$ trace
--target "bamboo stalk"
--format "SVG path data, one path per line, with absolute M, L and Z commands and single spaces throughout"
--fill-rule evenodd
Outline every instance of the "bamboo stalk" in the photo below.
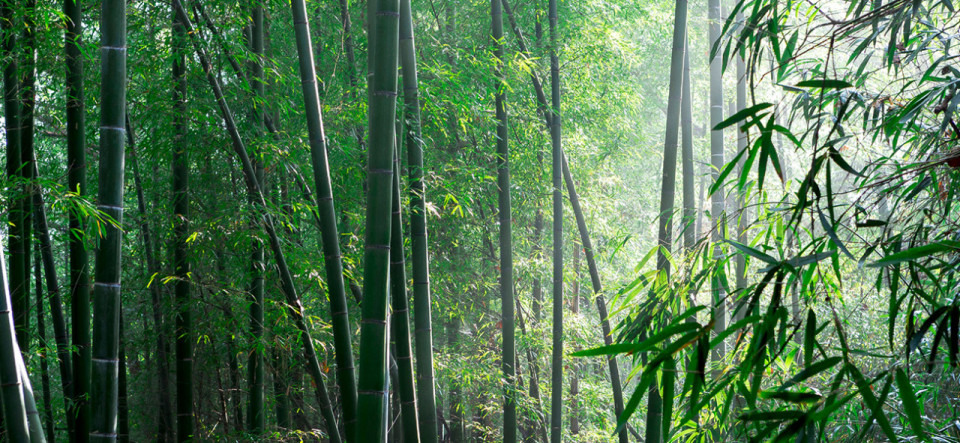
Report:
M 175 312 L 176 403 L 177 442 L 190 441 L 195 435 L 193 361 L 194 345 L 193 321 L 191 302 L 190 265 L 188 259 L 187 240 L 189 235 L 189 162 L 187 148 L 187 108 L 186 55 L 188 51 L 186 31 L 183 21 L 174 12 L 172 27 L 172 75 L 174 83 L 173 94 L 173 159 L 172 164 L 173 266 L 176 279 L 174 288 Z
M 357 414 L 369 420 L 369 425 L 357 428 L 358 442 L 384 442 L 387 435 L 385 424 L 388 399 L 388 353 L 387 304 L 391 226 L 391 209 L 393 178 L 393 150 L 395 139 L 399 5 L 398 0 L 378 0 L 373 8 L 375 12 L 371 17 L 370 32 L 373 36 L 369 108 L 368 185 L 365 240 L 366 247 L 363 286 L 364 298 L 362 313 L 358 388 L 358 405 Z
M 118 359 L 121 280 L 121 253 L 123 213 L 126 74 L 126 2 L 122 0 L 104 0 L 101 9 L 101 77 L 103 86 L 101 90 L 100 150 L 98 210 L 116 222 L 105 225 L 97 252 L 93 296 L 93 332 L 92 349 L 91 404 L 98 406 L 92 410 L 90 425 L 90 441 L 115 442 L 117 437 L 118 391 Z
M 562 440 L 563 386 L 563 231 L 562 162 L 563 154 L 561 142 L 560 85 L 557 30 L 558 24 L 558 13 L 557 0 L 549 0 L 550 59 L 551 67 L 551 98 L 552 104 L 550 113 L 552 150 L 553 224 L 553 333 L 551 396 L 551 443 L 558 443 Z
M 399 39 L 400 60 L 402 65 L 405 127 L 405 141 L 408 157 L 408 172 L 410 191 L 410 213 L 415 335 L 416 345 L 416 369 L 420 435 L 422 443 L 435 443 L 437 439 L 437 418 L 435 384 L 433 362 L 432 301 L 430 289 L 427 214 L 425 206 L 426 194 L 423 180 L 424 172 L 424 141 L 422 137 L 418 78 L 411 4 L 410 0 L 401 0 L 400 34 Z
M 344 284 L 342 256 L 340 249 L 334 202 L 323 122 L 316 79 L 310 32 L 307 23 L 306 6 L 304 0 L 293 0 L 291 4 L 294 20 L 301 82 L 311 149 L 311 161 L 314 172 L 314 183 L 317 194 L 317 213 L 320 224 L 323 252 L 333 329 L 335 354 L 337 365 L 337 378 L 340 390 L 347 441 L 355 441 L 357 418 L 357 390 L 350 324 Z
M 414 378 L 413 359 L 410 338 L 409 315 L 409 305 L 406 286 L 407 281 L 403 248 L 402 215 L 400 200 L 400 183 L 399 152 L 394 158 L 394 188 L 392 206 L 391 237 L 390 289 L 392 302 L 391 330 L 395 351 L 397 371 L 397 377 L 391 381 L 399 395 L 403 442 L 421 442 L 418 422 L 418 414 Z
M 262 224 L 269 238 L 270 245 L 281 279 L 281 286 L 286 298 L 289 310 L 300 333 L 309 372 L 315 384 L 315 391 L 331 442 L 339 443 L 341 440 L 332 406 L 326 389 L 322 372 L 313 342 L 305 321 L 303 306 L 297 291 L 283 253 L 272 216 L 266 210 L 266 203 L 253 167 L 230 110 L 225 100 L 219 81 L 199 40 L 195 33 L 180 0 L 173 0 L 173 6 L 183 23 L 187 33 L 191 38 L 195 51 L 216 99 L 221 116 L 231 140 L 232 147 L 240 160 L 248 192 L 254 197 L 255 207 L 260 215 Z
M 89 429 L 89 406 L 88 402 L 91 354 L 90 343 L 90 301 L 88 260 L 85 243 L 85 222 L 76 211 L 68 211 L 69 285 L 71 305 L 71 324 L 74 351 L 72 357 L 73 384 L 69 393 L 64 393 L 72 400 L 68 402 L 67 429 L 71 443 L 84 443 L 88 441 Z M 82 47 L 82 8 L 79 0 L 63 0 L 65 35 L 67 163 L 68 189 L 83 198 L 86 194 L 86 168 L 84 74 Z
M 40 258 L 37 262 L 37 267 L 42 262 L 50 305 L 51 319 L 53 323 L 58 362 L 61 378 L 61 385 L 64 397 L 69 399 L 72 394 L 75 383 L 74 373 L 70 363 L 70 339 L 68 335 L 56 268 L 53 255 L 52 244 L 49 232 L 44 201 L 42 191 L 38 189 L 33 193 L 35 212 L 34 222 L 36 234 L 38 238 L 37 246 Z M 35 176 L 39 176 L 38 167 L 34 151 L 32 162 Z M 41 276 L 37 275 L 37 293 L 39 298 L 41 293 L 39 282 Z M 52 439 L 54 435 L 48 431 Z M 38 319 L 38 329 L 41 327 Z M 68 419 L 68 431 L 70 423 Z
M 156 438 L 161 442 L 166 442 L 170 436 L 172 425 L 172 407 L 170 397 L 169 366 L 167 352 L 167 331 L 164 325 L 163 314 L 161 310 L 161 284 L 148 284 L 151 296 L 151 306 L 156 338 L 157 378 L 158 390 L 158 426 Z M 134 131 L 128 114 L 125 119 L 126 133 L 132 172 L 134 176 L 134 183 L 140 220 L 140 226 L 147 267 L 147 271 L 151 278 L 155 275 L 159 275 L 160 270 L 154 252 L 154 245 L 146 211 L 146 206 L 138 160 Z
M 516 442 L 517 434 L 515 349 L 514 297 L 512 227 L 512 215 L 510 185 L 510 172 L 505 85 L 503 69 L 504 60 L 503 39 L 502 6 L 499 0 L 491 0 L 492 36 L 496 60 L 494 67 L 496 82 L 495 105 L 496 109 L 498 210 L 500 262 L 500 285 L 501 307 L 502 343 L 501 366 L 505 383 L 503 422 L 503 438 L 506 443 Z
M 249 310 L 250 329 L 252 338 L 252 347 L 248 361 L 248 380 L 249 384 L 247 418 L 247 430 L 254 435 L 261 435 L 265 429 L 264 392 L 265 367 L 264 318 L 264 252 L 258 239 L 253 235 L 251 258 L 251 302 Z M 264 37 L 264 13 L 262 3 L 253 2 L 252 19 L 250 30 L 250 41 L 254 59 L 249 63 L 251 76 L 250 85 L 253 91 L 252 118 L 257 134 L 262 131 L 264 96 L 263 71 Z M 258 148 L 253 158 L 255 173 L 259 183 L 264 184 L 264 167 L 260 152 Z

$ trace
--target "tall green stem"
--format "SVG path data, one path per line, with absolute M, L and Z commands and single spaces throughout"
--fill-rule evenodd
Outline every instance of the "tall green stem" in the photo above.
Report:
M 264 393 L 265 366 L 264 361 L 266 347 L 263 340 L 264 324 L 264 252 L 258 238 L 254 237 L 252 242 L 251 267 L 252 285 L 251 283 L 250 327 L 253 344 L 248 362 L 249 401 L 247 423 L 247 430 L 254 435 L 260 435 L 265 428 Z M 256 132 L 262 132 L 264 97 L 263 70 L 264 38 L 264 11 L 261 3 L 257 0 L 253 5 L 250 41 L 254 58 L 250 64 L 251 78 L 250 84 L 254 94 L 252 117 Z M 253 160 L 258 182 L 264 183 L 264 165 L 260 155 L 255 154 Z
M 366 219 L 366 243 L 360 350 L 360 370 L 358 380 L 358 415 L 368 420 L 367 425 L 358 428 L 357 433 L 359 442 L 383 442 L 386 438 L 385 417 L 388 399 L 387 379 L 388 359 L 387 300 L 390 253 L 393 149 L 395 141 L 395 128 L 397 85 L 399 5 L 398 0 L 378 0 L 370 21 L 374 42 L 371 49 L 374 53 L 370 86 L 368 168 L 368 189 Z
M 678 141 L 679 135 L 680 112 L 682 91 L 687 8 L 687 0 L 677 0 L 676 5 L 671 58 L 669 91 L 663 165 L 659 219 L 658 252 L 657 269 L 669 278 L 671 271 L 668 255 L 672 249 L 673 217 L 675 206 L 675 197 Z M 663 399 L 660 394 L 658 383 L 654 382 L 649 389 L 646 434 L 645 442 L 660 443 L 666 436 L 662 432 L 668 430 L 670 417 L 663 416 Z M 668 389 L 664 384 L 663 389 Z
M 90 304 L 88 260 L 85 243 L 85 222 L 77 211 L 68 211 L 69 279 L 72 335 L 74 351 L 72 361 L 74 375 L 67 415 L 67 428 L 72 442 L 83 443 L 88 441 L 89 427 L 89 405 L 88 401 L 91 357 L 90 342 Z M 67 162 L 68 190 L 83 198 L 86 194 L 86 168 L 84 74 L 82 47 L 82 8 L 79 0 L 64 0 L 63 5 L 65 32 Z
M 390 289 L 392 302 L 391 331 L 395 348 L 397 379 L 391 381 L 399 395 L 403 437 L 403 441 L 414 442 L 421 441 L 419 432 L 417 407 L 414 378 L 413 359 L 410 338 L 409 315 L 409 303 L 407 294 L 405 264 L 403 247 L 402 212 L 400 201 L 400 182 L 399 153 L 396 153 L 394 161 L 394 183 L 392 205 L 391 238 Z
M 563 350 L 563 245 L 562 228 L 563 224 L 562 193 L 562 163 L 560 93 L 559 66 L 557 34 L 558 18 L 557 0 L 549 0 L 550 49 L 552 98 L 551 127 L 552 153 L 553 217 L 553 326 L 551 421 L 551 443 L 560 443 L 562 434 Z
M 496 109 L 498 208 L 499 234 L 502 343 L 501 365 L 505 382 L 503 438 L 505 442 L 511 443 L 516 441 L 517 435 L 516 397 L 515 376 L 515 342 L 512 241 L 510 178 L 507 115 L 505 91 L 506 87 L 503 70 L 504 61 L 502 7 L 500 0 L 491 0 L 492 33 L 495 57 L 496 91 L 495 95 Z
M 7 61 L 4 66 L 4 104 L 5 132 L 7 144 L 6 167 L 8 182 L 14 184 L 13 196 L 21 195 L 21 174 L 20 169 L 22 165 L 21 152 L 21 137 L 22 133 L 20 103 L 20 82 L 16 51 L 17 46 L 15 29 L 18 29 L 14 12 L 12 0 L 3 0 L 0 4 L 0 24 L 3 34 L 1 58 Z M 9 260 L 9 288 L 12 299 L 13 318 L 17 337 L 21 349 L 28 350 L 29 336 L 29 294 L 25 293 L 24 281 L 26 274 L 24 267 L 24 229 L 21 197 L 14 197 L 9 199 L 8 215 L 9 235 L 7 244 Z
M 424 141 L 422 137 L 416 54 L 411 4 L 410 0 L 401 0 L 400 34 L 399 39 L 400 62 L 402 67 L 405 129 L 405 142 L 408 158 L 408 170 L 410 193 L 410 214 L 414 309 L 417 394 L 421 443 L 433 443 L 437 441 L 437 419 L 435 385 L 433 362 L 432 313 L 429 271 L 428 232 L 426 218 L 424 175 Z
M 323 251 L 333 328 L 335 353 L 347 441 L 355 441 L 357 417 L 357 389 L 349 318 L 345 292 L 342 258 L 339 243 L 339 239 L 323 123 L 316 80 L 312 46 L 309 28 L 307 24 L 306 6 L 304 0 L 292 0 L 291 5 L 294 19 L 302 90 L 305 106 L 316 192 Z
M 91 404 L 98 405 L 92 412 L 90 428 L 90 441 L 115 442 L 117 437 L 117 387 L 120 303 L 121 251 L 123 214 L 126 71 L 126 2 L 122 0 L 104 0 L 101 9 L 101 92 L 100 151 L 98 209 L 116 223 L 105 224 L 97 253 L 93 296 L 94 306 L 91 393 Z
M 187 241 L 189 234 L 189 161 L 187 151 L 187 109 L 186 102 L 187 96 L 186 67 L 187 39 L 184 24 L 174 12 L 173 21 L 173 58 L 172 73 L 174 81 L 173 102 L 174 113 L 173 117 L 174 145 L 172 175 L 173 223 L 173 265 L 176 278 L 175 289 L 175 300 L 176 308 L 175 327 L 176 379 L 177 441 L 182 442 L 191 440 L 194 434 L 193 385 L 193 328 L 191 300 L 190 266 L 188 260 Z

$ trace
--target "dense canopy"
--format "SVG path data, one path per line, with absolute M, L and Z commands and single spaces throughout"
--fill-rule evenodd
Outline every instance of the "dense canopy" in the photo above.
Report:
M 960 242 L 958 108 L 960 16 L 951 0 L 696 0 L 656 1 L 464 0 L 272 1 L 0 0 L 0 59 L 3 87 L 0 259 L 0 442 L 220 441 L 453 442 L 960 441 Z

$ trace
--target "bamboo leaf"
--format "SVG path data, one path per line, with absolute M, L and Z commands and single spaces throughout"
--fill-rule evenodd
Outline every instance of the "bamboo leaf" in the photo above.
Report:
M 833 79 L 815 79 L 813 80 L 807 80 L 796 83 L 796 87 L 805 88 L 834 89 L 843 89 L 853 87 L 853 85 L 845 81 Z
M 741 110 L 716 125 L 712 130 L 717 131 L 727 128 L 747 119 L 747 118 L 755 115 L 762 110 L 774 106 L 770 103 L 763 103 Z
M 960 250 L 960 241 L 944 240 L 925 245 L 908 249 L 903 251 L 888 255 L 869 265 L 871 267 L 878 267 L 887 266 L 909 261 L 914 261 L 928 256 L 945 252 L 952 252 Z
M 731 240 L 725 240 L 725 242 L 731 244 L 732 246 L 746 255 L 756 258 L 766 263 L 773 265 L 779 264 L 779 261 L 772 257 L 758 250 L 751 247 L 735 241 Z
M 901 367 L 896 372 L 896 381 L 900 395 L 901 400 L 903 403 L 903 408 L 915 433 L 924 440 L 929 440 L 923 429 L 923 424 L 917 399 L 908 377 Z

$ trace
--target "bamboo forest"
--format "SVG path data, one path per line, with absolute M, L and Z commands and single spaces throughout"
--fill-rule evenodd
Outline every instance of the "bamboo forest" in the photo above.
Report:
M 0 64 L 3 70 L 0 194 L 0 442 L 550 442 L 960 442 L 960 203 L 960 62 L 960 3 L 944 0 L 0 0 Z

